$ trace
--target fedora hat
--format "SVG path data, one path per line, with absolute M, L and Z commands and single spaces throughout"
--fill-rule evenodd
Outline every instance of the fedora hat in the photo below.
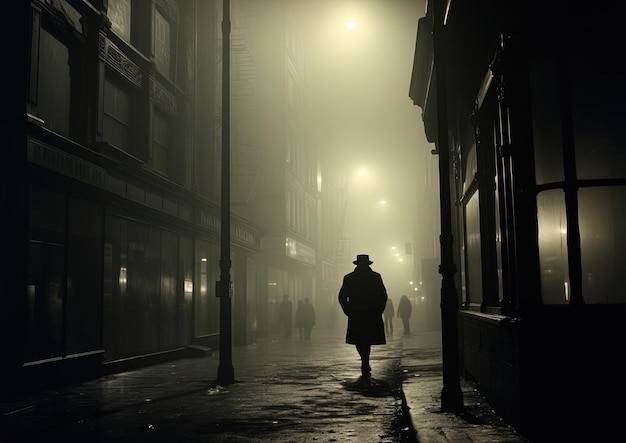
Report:
M 369 258 L 369 255 L 365 254 L 358 254 L 357 257 L 355 261 L 353 261 L 353 264 L 357 265 L 361 265 L 365 264 L 369 265 L 373 263 Z

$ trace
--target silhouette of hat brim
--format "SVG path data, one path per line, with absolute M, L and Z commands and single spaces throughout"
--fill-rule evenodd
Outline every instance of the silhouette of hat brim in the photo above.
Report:
M 362 264 L 360 265 L 364 264 L 371 265 L 373 262 L 370 260 L 368 255 L 358 255 L 356 260 L 352 262 L 356 265 Z

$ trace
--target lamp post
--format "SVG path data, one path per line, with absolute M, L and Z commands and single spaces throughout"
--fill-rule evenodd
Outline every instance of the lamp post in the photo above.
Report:
M 221 240 L 220 279 L 216 285 L 216 293 L 220 300 L 220 344 L 217 383 L 221 385 L 226 385 L 234 382 L 234 371 L 232 363 L 232 336 L 231 323 L 232 311 L 231 286 L 230 231 L 230 77 L 230 7 L 229 0 L 223 0 L 223 14 L 222 29 L 223 39 L 222 62 L 222 150 L 221 205 Z
M 463 398 L 459 380 L 460 374 L 458 350 L 458 297 L 454 279 L 456 269 L 453 256 L 453 244 L 449 160 L 446 78 L 445 61 L 445 27 L 444 23 L 448 0 L 435 0 L 433 4 L 434 9 L 433 40 L 433 52 L 436 78 L 437 114 L 438 123 L 437 144 L 439 155 L 440 210 L 441 228 L 440 240 L 441 248 L 441 263 L 438 271 L 442 276 L 441 300 L 442 334 L 443 384 L 442 393 L 442 411 L 457 412 L 463 409 Z

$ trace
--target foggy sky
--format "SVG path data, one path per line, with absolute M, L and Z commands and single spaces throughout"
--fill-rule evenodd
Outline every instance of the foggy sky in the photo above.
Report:
M 350 239 L 352 257 L 360 253 L 368 253 L 375 262 L 374 268 L 383 274 L 386 283 L 398 297 L 400 281 L 407 286 L 412 273 L 413 259 L 399 265 L 390 248 L 395 245 L 404 256 L 406 242 L 414 244 L 414 231 L 419 196 L 423 195 L 424 155 L 434 148 L 425 141 L 420 109 L 408 98 L 417 32 L 417 22 L 425 13 L 424 0 L 290 0 L 290 6 L 295 8 L 303 39 L 301 47 L 306 66 L 299 75 L 304 74 L 307 90 L 304 96 L 315 133 L 313 146 L 332 159 L 337 170 L 349 179 L 348 204 L 343 236 Z M 253 29 L 250 43 L 258 54 L 264 54 L 257 61 L 262 76 L 279 77 L 282 53 L 273 42 L 284 25 L 279 15 L 285 3 L 261 0 L 253 2 L 258 13 L 263 16 L 264 29 Z M 357 30 L 349 31 L 346 25 L 352 20 L 358 24 Z M 267 91 L 268 102 L 281 94 Z M 357 173 L 364 169 L 369 173 L 362 178 Z M 382 198 L 387 202 L 384 208 L 378 203 Z M 351 258 L 345 265 L 352 269 Z
M 361 0 L 355 1 L 325 0 L 307 2 L 308 59 L 308 81 L 315 110 L 320 145 L 329 151 L 350 178 L 348 213 L 344 233 L 351 241 L 352 254 L 369 253 L 392 292 L 403 290 L 398 279 L 410 278 L 412 263 L 398 264 L 392 261 L 391 245 L 397 245 L 404 256 L 404 244 L 413 241 L 418 189 L 423 169 L 419 161 L 424 151 L 432 149 L 425 141 L 420 109 L 412 103 L 408 95 L 417 33 L 417 20 L 424 15 L 424 2 L 420 0 Z M 351 32 L 345 26 L 349 20 L 357 21 L 359 27 Z M 363 177 L 356 175 L 360 169 L 367 169 L 368 175 Z M 387 203 L 384 208 L 377 202 L 384 198 Z

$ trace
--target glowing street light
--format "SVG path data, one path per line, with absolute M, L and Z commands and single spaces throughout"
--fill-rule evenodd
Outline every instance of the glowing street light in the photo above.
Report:
M 346 27 L 349 31 L 353 31 L 357 29 L 358 27 L 358 23 L 355 21 L 351 21 L 347 23 Z

